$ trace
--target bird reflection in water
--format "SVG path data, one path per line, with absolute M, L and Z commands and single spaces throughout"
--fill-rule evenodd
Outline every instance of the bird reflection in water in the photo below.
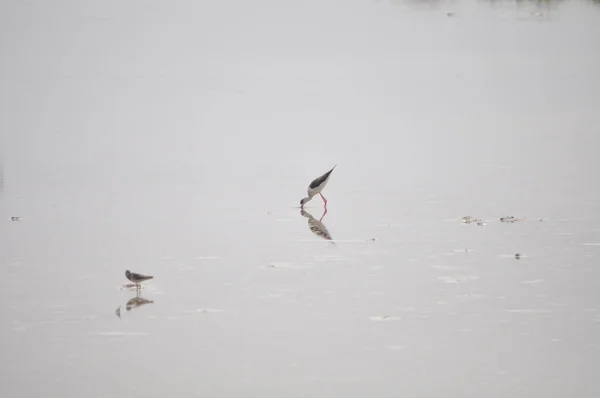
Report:
M 145 299 L 146 298 L 141 297 L 141 292 L 137 289 L 136 296 L 130 299 L 126 304 L 126 310 L 129 311 L 133 308 L 137 308 L 147 304 L 149 304 L 153 303 L 153 301 Z
M 138 289 L 136 289 L 136 296 L 127 301 L 125 305 L 125 310 L 130 311 L 135 308 L 138 308 L 144 305 L 153 303 L 153 301 L 141 297 L 141 291 Z M 121 306 L 120 304 L 115 311 L 115 315 L 120 319 L 122 319 Z
M 327 213 L 327 209 L 328 208 L 324 207 L 324 211 L 320 219 L 316 220 L 311 214 L 304 209 L 301 209 L 301 216 L 308 218 L 308 225 L 311 231 L 316 235 L 322 238 L 333 242 L 332 239 L 333 239 L 331 235 L 322 221 Z

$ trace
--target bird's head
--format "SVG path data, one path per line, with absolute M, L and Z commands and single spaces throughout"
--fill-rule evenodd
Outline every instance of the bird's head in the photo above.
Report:
M 131 274 L 129 270 L 126 270 L 125 274 L 127 278 L 128 277 L 131 275 Z
M 300 203 L 301 207 L 305 205 L 304 204 L 310 200 L 309 198 L 305 198 L 301 199 Z

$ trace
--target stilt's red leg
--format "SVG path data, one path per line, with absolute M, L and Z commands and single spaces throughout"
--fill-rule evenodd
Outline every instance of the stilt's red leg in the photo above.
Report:
M 323 200 L 325 205 L 327 205 L 327 201 L 325 197 L 320 193 L 319 194 Z

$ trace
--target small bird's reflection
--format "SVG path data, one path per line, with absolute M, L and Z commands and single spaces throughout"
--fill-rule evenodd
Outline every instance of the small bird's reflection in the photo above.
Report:
M 136 296 L 127 301 L 125 305 L 125 310 L 130 311 L 135 308 L 138 308 L 144 305 L 153 303 L 153 301 L 143 298 L 140 291 L 136 289 Z M 120 304 L 115 311 L 115 315 L 120 319 L 122 319 L 122 315 L 121 310 L 122 306 Z
M 137 308 L 143 306 L 143 305 L 153 303 L 153 301 L 145 299 L 146 298 L 141 297 L 141 292 L 138 290 L 135 297 L 131 298 L 126 304 L 126 310 L 129 311 L 133 308 Z
M 333 239 L 331 235 L 322 221 L 327 213 L 327 209 L 328 208 L 324 207 L 324 211 L 320 219 L 316 220 L 311 214 L 304 209 L 301 209 L 301 216 L 308 218 L 308 225 L 311 231 L 316 235 L 322 238 L 333 242 L 332 239 Z

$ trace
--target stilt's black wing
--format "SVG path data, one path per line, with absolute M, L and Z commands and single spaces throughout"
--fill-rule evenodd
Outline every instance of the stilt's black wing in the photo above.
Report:
M 310 189 L 313 189 L 321 185 L 329 176 L 335 168 L 337 166 L 334 166 L 330 171 L 312 181 L 310 185 L 309 186 Z

